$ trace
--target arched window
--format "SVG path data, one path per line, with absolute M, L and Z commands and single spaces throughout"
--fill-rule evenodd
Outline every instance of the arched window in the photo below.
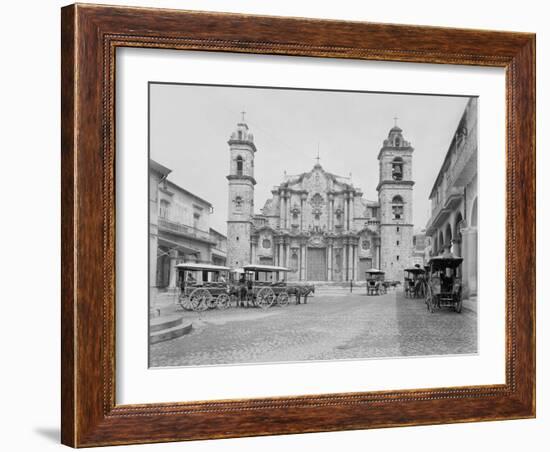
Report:
M 397 195 L 392 198 L 392 204 L 403 204 L 403 198 L 399 195 Z
M 392 179 L 395 180 L 399 181 L 403 179 L 403 161 L 401 157 L 397 157 L 393 159 L 392 164 Z
M 237 196 L 235 199 L 235 205 L 237 210 L 241 210 L 243 205 L 243 198 L 241 196 Z
M 392 209 L 393 219 L 399 220 L 403 219 L 404 212 L 403 199 L 400 195 L 397 195 L 392 198 Z
M 395 147 L 400 147 L 401 143 L 401 141 L 398 135 L 395 139 Z
M 238 177 L 243 175 L 243 158 L 240 156 L 239 155 L 236 159 L 236 169 Z

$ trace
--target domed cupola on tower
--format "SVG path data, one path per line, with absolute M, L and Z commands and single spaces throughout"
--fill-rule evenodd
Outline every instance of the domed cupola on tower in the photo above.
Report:
M 230 137 L 230 142 L 241 142 L 250 144 L 254 144 L 254 138 L 253 134 L 249 130 L 248 125 L 245 123 L 243 118 L 243 120 L 237 124 L 237 128 L 233 131 Z
M 389 130 L 388 138 L 383 143 L 384 147 L 394 147 L 398 148 L 403 147 L 409 147 L 410 143 L 404 139 L 403 134 L 403 130 L 396 125 Z

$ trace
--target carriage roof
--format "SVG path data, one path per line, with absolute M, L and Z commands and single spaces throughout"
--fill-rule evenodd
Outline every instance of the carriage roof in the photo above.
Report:
M 450 254 L 440 256 L 432 257 L 428 262 L 428 266 L 436 269 L 453 268 L 453 269 L 459 266 L 463 262 L 463 258 L 454 256 Z
M 379 269 L 373 268 L 371 268 L 365 271 L 366 274 L 385 274 L 385 272 L 384 272 Z
M 403 270 L 406 272 L 407 272 L 415 274 L 420 274 L 425 273 L 425 270 L 419 267 L 415 267 L 411 268 L 407 268 Z
M 242 267 L 244 271 L 250 271 L 271 272 L 280 272 L 278 271 L 288 272 L 291 270 L 287 268 L 279 266 L 263 265 L 246 265 Z
M 231 271 L 232 273 L 243 274 L 247 272 L 250 272 L 250 270 L 246 270 L 246 272 L 244 268 L 235 268 L 231 269 Z
M 228 267 L 212 264 L 190 263 L 181 263 L 176 265 L 176 269 L 177 268 L 184 270 L 196 271 L 198 270 L 215 272 L 216 271 L 228 271 L 231 269 Z

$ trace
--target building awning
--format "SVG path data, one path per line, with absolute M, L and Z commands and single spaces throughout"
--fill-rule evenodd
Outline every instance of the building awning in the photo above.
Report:
M 184 254 L 195 254 L 200 253 L 200 250 L 168 239 L 159 237 L 158 240 L 158 245 L 161 246 L 167 247 L 171 249 L 180 251 Z

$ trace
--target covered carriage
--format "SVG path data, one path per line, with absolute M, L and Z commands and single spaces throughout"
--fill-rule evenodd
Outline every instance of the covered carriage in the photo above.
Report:
M 176 265 L 178 288 L 179 292 L 177 302 L 183 309 L 197 311 L 203 311 L 210 308 L 226 309 L 230 305 L 229 284 L 228 280 L 230 268 L 228 267 L 210 264 L 192 263 L 182 263 Z
M 418 265 L 416 265 L 413 267 L 404 269 L 405 276 L 404 279 L 404 287 L 405 297 L 410 298 L 424 298 L 426 289 L 425 284 L 425 278 L 424 278 L 426 271 Z
M 459 274 L 459 269 L 463 259 L 448 253 L 430 259 L 427 266 L 426 285 L 426 296 L 425 300 L 428 310 L 433 313 L 436 307 L 439 308 L 447 307 L 452 308 L 459 314 L 462 309 L 462 283 Z
M 244 272 L 243 275 L 247 284 L 247 297 L 254 305 L 266 310 L 274 304 L 283 306 L 288 304 L 289 300 L 289 295 L 285 274 L 291 270 L 285 267 L 266 265 L 251 264 L 243 267 Z
M 385 272 L 375 268 L 372 268 L 365 271 L 366 277 L 366 285 L 367 295 L 379 295 L 384 294 L 388 291 L 384 280 L 385 276 Z

